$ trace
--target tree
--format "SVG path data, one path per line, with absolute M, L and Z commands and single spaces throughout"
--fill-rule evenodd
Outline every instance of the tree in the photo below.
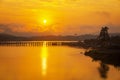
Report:
M 103 26 L 98 37 L 99 43 L 101 47 L 106 47 L 110 45 L 110 37 L 108 33 L 108 30 L 109 28 L 105 26 L 104 28 Z

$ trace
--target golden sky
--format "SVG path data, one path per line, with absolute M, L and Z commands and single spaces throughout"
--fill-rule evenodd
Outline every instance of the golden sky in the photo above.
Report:
M 106 26 L 110 27 L 110 32 L 120 32 L 120 0 L 0 0 L 0 32 L 13 33 L 24 35 L 29 35 L 27 34 L 34 35 L 60 35 L 79 34 L 86 34 L 91 33 L 89 34 L 97 33 L 102 26 Z M 46 20 L 46 23 L 43 22 Z

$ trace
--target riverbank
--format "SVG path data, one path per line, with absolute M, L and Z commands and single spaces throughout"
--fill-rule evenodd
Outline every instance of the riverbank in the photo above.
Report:
M 90 57 L 94 59 L 92 60 L 99 61 L 100 61 L 106 64 L 110 64 L 115 66 L 116 67 L 120 67 L 120 61 L 119 63 L 120 59 L 120 50 L 118 49 L 92 49 L 94 50 L 86 51 L 85 54 L 86 56 L 90 56 Z

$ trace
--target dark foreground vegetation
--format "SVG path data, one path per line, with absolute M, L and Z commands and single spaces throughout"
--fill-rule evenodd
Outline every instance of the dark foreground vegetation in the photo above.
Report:
M 102 63 L 114 65 L 116 67 L 120 67 L 120 51 L 119 50 L 109 49 L 100 49 L 96 50 L 91 50 L 87 52 L 85 52 L 86 57 L 87 56 L 91 56 L 90 57 L 94 59 L 92 60 L 98 61 L 98 60 L 102 62 Z
M 97 39 L 85 40 L 85 43 L 93 49 L 90 50 L 85 52 L 85 55 L 88 56 L 92 57 L 93 59 L 93 60 L 97 61 L 98 60 L 102 62 L 102 63 L 109 64 L 113 65 L 117 67 L 120 67 L 120 36 L 115 36 L 111 37 L 108 33 L 108 29 L 110 28 L 107 27 L 102 27 L 102 28 L 99 35 Z

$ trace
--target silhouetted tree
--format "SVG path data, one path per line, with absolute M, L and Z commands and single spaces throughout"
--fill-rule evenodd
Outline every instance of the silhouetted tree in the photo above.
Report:
M 108 33 L 108 29 L 110 28 L 106 27 L 102 27 L 102 28 L 98 37 L 99 43 L 101 47 L 106 47 L 110 45 L 110 37 Z

